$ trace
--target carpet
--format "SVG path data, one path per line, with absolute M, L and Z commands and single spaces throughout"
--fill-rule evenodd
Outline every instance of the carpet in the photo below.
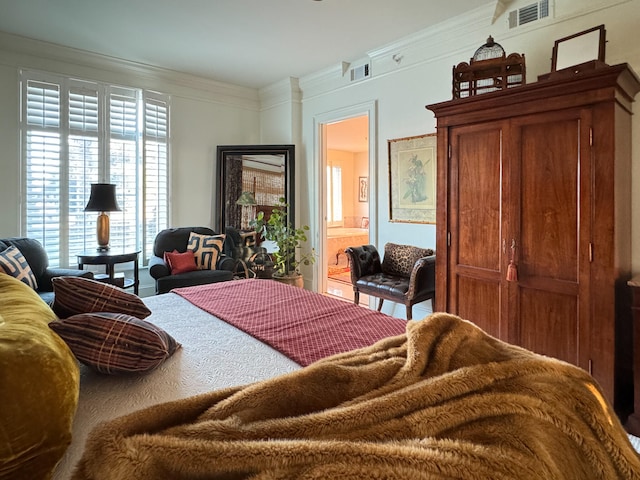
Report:
M 351 284 L 351 277 L 349 265 L 328 265 L 328 278 L 342 283 Z
M 332 276 L 337 275 L 341 273 L 350 272 L 350 269 L 348 265 L 328 265 L 328 276 Z

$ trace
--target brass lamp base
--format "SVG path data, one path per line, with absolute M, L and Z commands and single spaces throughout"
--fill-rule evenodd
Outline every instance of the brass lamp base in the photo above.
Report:
M 109 221 L 109 217 L 106 212 L 101 212 L 97 218 L 97 227 L 96 229 L 98 245 L 97 251 L 107 251 L 111 248 L 109 246 L 110 226 Z

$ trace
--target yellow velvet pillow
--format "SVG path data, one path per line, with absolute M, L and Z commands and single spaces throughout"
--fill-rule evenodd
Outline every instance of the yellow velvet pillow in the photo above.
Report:
M 20 281 L 4 273 L 0 274 L 0 478 L 48 479 L 71 441 L 71 430 L 79 395 L 79 371 L 77 362 L 69 348 L 59 336 L 48 327 L 48 323 L 56 318 L 55 314 L 36 292 Z

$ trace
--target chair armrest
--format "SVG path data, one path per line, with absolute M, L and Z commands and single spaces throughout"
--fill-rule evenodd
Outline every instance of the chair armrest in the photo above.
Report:
M 43 292 L 49 292 L 53 291 L 53 286 L 51 280 L 52 278 L 66 276 L 82 277 L 86 278 L 93 279 L 93 272 L 86 270 L 63 268 L 46 268 L 43 274 L 38 281 L 38 291 Z
M 165 277 L 171 274 L 170 270 L 168 266 L 162 258 L 154 255 L 151 255 L 148 262 L 150 276 L 155 279 Z
M 420 293 L 427 292 L 431 292 L 435 291 L 435 255 L 430 255 L 432 256 L 423 257 L 417 260 L 411 273 L 409 284 L 409 289 L 406 295 L 408 299 L 411 299 Z
M 372 275 L 381 272 L 381 263 L 379 254 L 375 246 L 371 245 L 366 245 L 358 247 L 347 247 L 345 251 L 350 263 L 352 283 L 354 283 L 360 278 L 367 275 Z
M 225 270 L 233 272 L 235 271 L 235 269 L 237 261 L 233 258 L 226 255 L 220 255 L 220 257 L 217 264 L 217 269 L 221 270 Z

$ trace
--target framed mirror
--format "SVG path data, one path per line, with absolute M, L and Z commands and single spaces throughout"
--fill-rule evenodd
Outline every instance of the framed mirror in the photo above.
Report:
M 555 41 L 552 53 L 552 72 L 561 70 L 592 61 L 603 62 L 605 61 L 606 30 L 604 24 Z
M 223 233 L 228 225 L 241 230 L 249 229 L 249 221 L 255 218 L 258 212 L 263 211 L 267 219 L 280 197 L 284 197 L 289 205 L 288 213 L 292 226 L 295 218 L 294 193 L 294 179 L 295 145 L 223 145 L 217 147 L 217 165 L 216 169 L 217 187 L 217 199 L 214 211 L 215 216 L 214 223 L 216 230 Z

